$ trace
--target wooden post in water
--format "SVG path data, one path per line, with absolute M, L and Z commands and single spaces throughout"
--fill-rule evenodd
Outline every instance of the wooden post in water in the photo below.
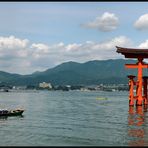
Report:
M 147 81 L 148 77 L 146 76 L 144 76 L 143 79 L 143 91 L 144 97 L 143 95 L 144 99 L 144 103 L 143 101 L 144 105 L 147 105 L 148 104 L 148 100 L 147 89 Z
M 129 80 L 129 104 L 130 106 L 134 106 L 134 80 L 135 76 L 131 75 L 128 76 Z

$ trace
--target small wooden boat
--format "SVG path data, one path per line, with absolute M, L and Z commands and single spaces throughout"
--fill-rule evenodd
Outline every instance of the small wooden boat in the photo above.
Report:
M 21 114 L 25 111 L 22 109 L 8 110 L 3 109 L 5 110 L 0 110 L 0 117 L 3 116 L 14 116 L 23 115 Z

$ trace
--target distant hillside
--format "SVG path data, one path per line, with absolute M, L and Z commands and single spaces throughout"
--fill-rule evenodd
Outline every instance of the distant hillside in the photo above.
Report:
M 52 83 L 54 85 L 87 85 L 104 83 L 105 84 L 109 84 L 116 83 L 114 84 L 125 83 L 126 85 L 128 78 L 127 80 L 127 75 L 130 74 L 136 74 L 137 76 L 137 70 L 135 69 L 125 69 L 124 63 L 135 63 L 135 60 L 132 60 L 116 59 L 115 60 L 111 59 L 109 60 L 99 60 L 89 61 L 85 63 L 78 63 L 70 61 L 70 62 L 63 63 L 55 67 L 42 72 L 36 72 L 32 74 L 28 75 L 23 75 L 13 74 L 2 72 L 0 72 L 0 81 L 7 82 L 14 85 L 38 85 L 38 83 L 43 82 L 43 81 Z M 146 75 L 148 75 L 148 72 L 145 68 L 144 73 Z

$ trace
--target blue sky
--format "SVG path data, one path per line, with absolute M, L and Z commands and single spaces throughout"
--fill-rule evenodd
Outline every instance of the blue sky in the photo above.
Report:
M 29 74 L 36 71 L 42 71 L 55 66 L 61 63 L 69 61 L 82 62 L 93 60 L 104 60 L 108 59 L 125 58 L 117 53 L 116 52 L 115 46 L 133 47 L 148 48 L 148 2 L 0 2 L 0 70 L 6 71 L 12 73 Z

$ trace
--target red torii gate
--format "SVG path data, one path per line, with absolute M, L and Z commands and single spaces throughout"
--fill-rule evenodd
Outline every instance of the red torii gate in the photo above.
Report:
M 128 68 L 137 68 L 138 70 L 138 72 L 137 81 L 134 81 L 135 76 L 131 75 L 128 76 L 129 80 L 129 104 L 130 106 L 134 106 L 134 101 L 136 98 L 136 104 L 137 106 L 141 106 L 142 104 L 147 105 L 148 103 L 147 86 L 147 81 L 148 77 L 143 77 L 143 74 L 142 69 L 144 68 L 148 68 L 148 64 L 144 63 L 143 60 L 144 58 L 148 58 L 148 49 L 139 49 L 125 48 L 116 46 L 117 50 L 116 52 L 123 54 L 125 57 L 126 58 L 137 58 L 138 62 L 135 64 L 125 64 L 125 67 Z M 136 96 L 134 96 L 134 86 L 136 86 Z

